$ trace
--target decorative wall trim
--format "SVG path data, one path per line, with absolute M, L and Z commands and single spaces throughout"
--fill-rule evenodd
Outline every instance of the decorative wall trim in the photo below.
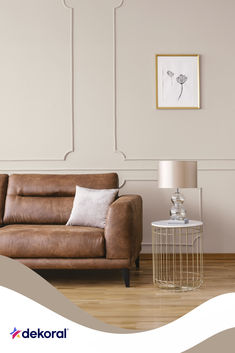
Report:
M 127 178 L 126 180 L 125 178 L 119 187 L 119 189 L 123 188 L 126 184 L 128 182 L 149 182 L 149 181 L 153 182 L 157 182 L 159 180 L 155 179 L 141 179 L 143 178 L 139 179 L 138 178 L 136 179 L 131 179 Z
M 147 243 L 145 242 L 140 245 L 142 245 L 142 249 L 141 253 L 147 253 L 152 254 L 152 243 Z
M 116 36 L 117 29 L 116 28 L 116 15 L 117 9 L 119 9 L 124 4 L 124 0 L 121 0 L 121 1 L 117 6 L 113 8 L 113 124 L 114 128 L 113 132 L 114 140 L 114 152 L 117 153 L 121 154 L 121 155 L 126 162 L 127 158 L 125 154 L 125 153 L 118 148 L 117 127 L 117 62 L 117 57 L 116 53 L 117 49 L 116 44 L 117 41 Z
M 117 10 L 123 6 L 125 0 L 121 0 L 121 1 L 117 6 L 113 8 L 113 118 L 114 124 L 113 122 L 114 129 L 113 127 L 114 145 L 114 151 L 115 153 L 119 153 L 122 157 L 124 161 L 157 161 L 160 159 L 158 158 L 147 158 L 139 157 L 135 158 L 131 157 L 131 158 L 127 157 L 127 153 L 119 149 L 118 144 L 117 123 L 118 125 L 117 106 L 117 18 L 116 20 L 117 14 Z M 212 159 L 205 158 L 201 159 L 195 159 L 198 161 L 235 161 L 235 159 L 231 158 L 223 158 L 219 159 L 215 158 Z M 168 158 L 164 158 L 164 160 L 178 160 L 180 159 Z M 186 160 L 192 160 L 192 158 L 190 159 L 183 159 Z
M 147 171 L 155 171 L 155 169 L 139 169 L 115 168 L 116 169 L 112 168 L 53 168 L 49 169 L 49 168 L 44 169 L 44 168 L 35 169 L 29 168 L 31 169 L 23 168 L 18 169 L 16 168 L 3 168 L 5 169 L 0 168 L 0 172 L 9 171 L 29 171 L 27 172 L 36 171 L 60 171 L 99 171 L 112 172 L 121 171 L 132 171 L 136 172 Z M 153 181 L 155 181 L 155 179 L 150 179 Z
M 70 39 L 71 49 L 71 119 L 72 123 L 71 134 L 71 147 L 68 152 L 67 150 L 64 154 L 62 158 L 50 159 L 39 159 L 4 159 L 0 159 L 1 162 L 32 162 L 53 161 L 66 161 L 67 157 L 72 153 L 74 152 L 74 144 L 75 146 L 74 139 L 74 9 L 66 4 L 66 0 L 59 0 L 60 4 L 64 7 L 70 11 L 70 31 L 71 35 Z
M 144 168 L 145 169 L 129 168 L 111 168 L 113 169 L 107 168 L 44 168 L 38 168 L 40 169 L 32 168 L 0 168 L 0 172 L 14 171 L 17 172 L 70 172 L 81 172 L 85 171 L 90 172 L 88 171 L 109 172 L 119 172 L 117 171 L 124 172 L 129 171 L 138 172 L 147 171 L 152 172 L 152 171 L 156 172 L 157 168 L 148 169 Z M 203 172 L 235 172 L 235 169 L 215 169 L 211 168 L 213 169 L 198 169 L 198 171 Z M 151 179 L 126 179 L 126 181 L 157 181 L 157 179 L 149 178 Z M 19 161 L 18 159 L 17 162 Z M 28 159 L 27 162 L 29 161 Z
M 70 18 L 71 16 L 70 22 L 71 42 L 71 117 L 72 121 L 71 140 L 71 149 L 64 154 L 63 160 L 65 161 L 67 158 L 69 154 L 73 153 L 75 149 L 74 147 L 75 143 L 74 132 L 74 9 L 66 4 L 66 0 L 62 0 L 63 4 L 70 12 Z
M 73 9 L 71 7 L 67 5 L 66 0 L 61 0 L 63 5 L 67 8 L 69 9 Z

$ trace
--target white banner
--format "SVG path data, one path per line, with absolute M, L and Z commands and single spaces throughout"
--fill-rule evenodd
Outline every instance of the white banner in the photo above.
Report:
M 35 352 L 77 352 L 116 353 L 131 351 L 137 353 L 142 353 L 148 351 L 155 351 L 159 353 L 177 353 L 185 351 L 215 334 L 229 328 L 235 327 L 235 293 L 224 294 L 216 297 L 204 303 L 181 318 L 160 328 L 144 332 L 128 334 L 116 334 L 93 330 L 73 322 L 61 316 L 26 297 L 18 293 L 4 287 L 0 287 L 0 310 L 1 314 L 0 325 L 0 338 L 1 352 Z

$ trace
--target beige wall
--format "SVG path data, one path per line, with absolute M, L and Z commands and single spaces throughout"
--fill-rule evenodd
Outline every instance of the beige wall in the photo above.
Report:
M 0 107 L 1 124 L 0 155 L 0 168 L 2 172 L 37 172 L 64 173 L 118 171 L 123 193 L 140 193 L 144 198 L 144 231 L 143 252 L 151 252 L 151 221 L 167 217 L 171 190 L 157 190 L 157 159 L 197 159 L 199 167 L 199 184 L 203 189 L 203 212 L 205 224 L 204 252 L 235 252 L 235 223 L 233 198 L 235 193 L 234 90 L 235 79 L 234 62 L 234 19 L 235 3 L 231 0 L 181 0 L 177 1 L 169 0 L 67 0 L 0 0 L 0 38 L 1 42 L 0 89 L 1 102 Z M 170 110 L 163 111 L 155 109 L 155 57 L 157 53 L 201 54 L 201 92 L 202 110 Z M 191 218 L 199 218 L 199 194 L 197 190 L 185 190 L 188 213 Z

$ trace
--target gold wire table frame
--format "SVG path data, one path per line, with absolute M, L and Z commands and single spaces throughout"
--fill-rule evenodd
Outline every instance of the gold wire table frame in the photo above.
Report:
M 180 225 L 172 224 L 166 220 L 167 221 L 152 222 L 152 245 L 153 267 L 153 284 L 161 288 L 170 289 L 181 291 L 187 291 L 199 288 L 203 281 L 203 258 L 202 245 L 203 223 L 199 221 L 189 221 L 189 223 Z

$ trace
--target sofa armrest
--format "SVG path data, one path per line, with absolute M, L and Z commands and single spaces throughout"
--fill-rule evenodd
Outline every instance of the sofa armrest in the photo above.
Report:
M 120 197 L 110 205 L 107 216 L 105 231 L 106 254 L 106 258 L 111 259 L 130 259 L 130 263 L 136 260 L 141 249 L 142 235 L 142 198 L 138 195 L 125 195 Z

